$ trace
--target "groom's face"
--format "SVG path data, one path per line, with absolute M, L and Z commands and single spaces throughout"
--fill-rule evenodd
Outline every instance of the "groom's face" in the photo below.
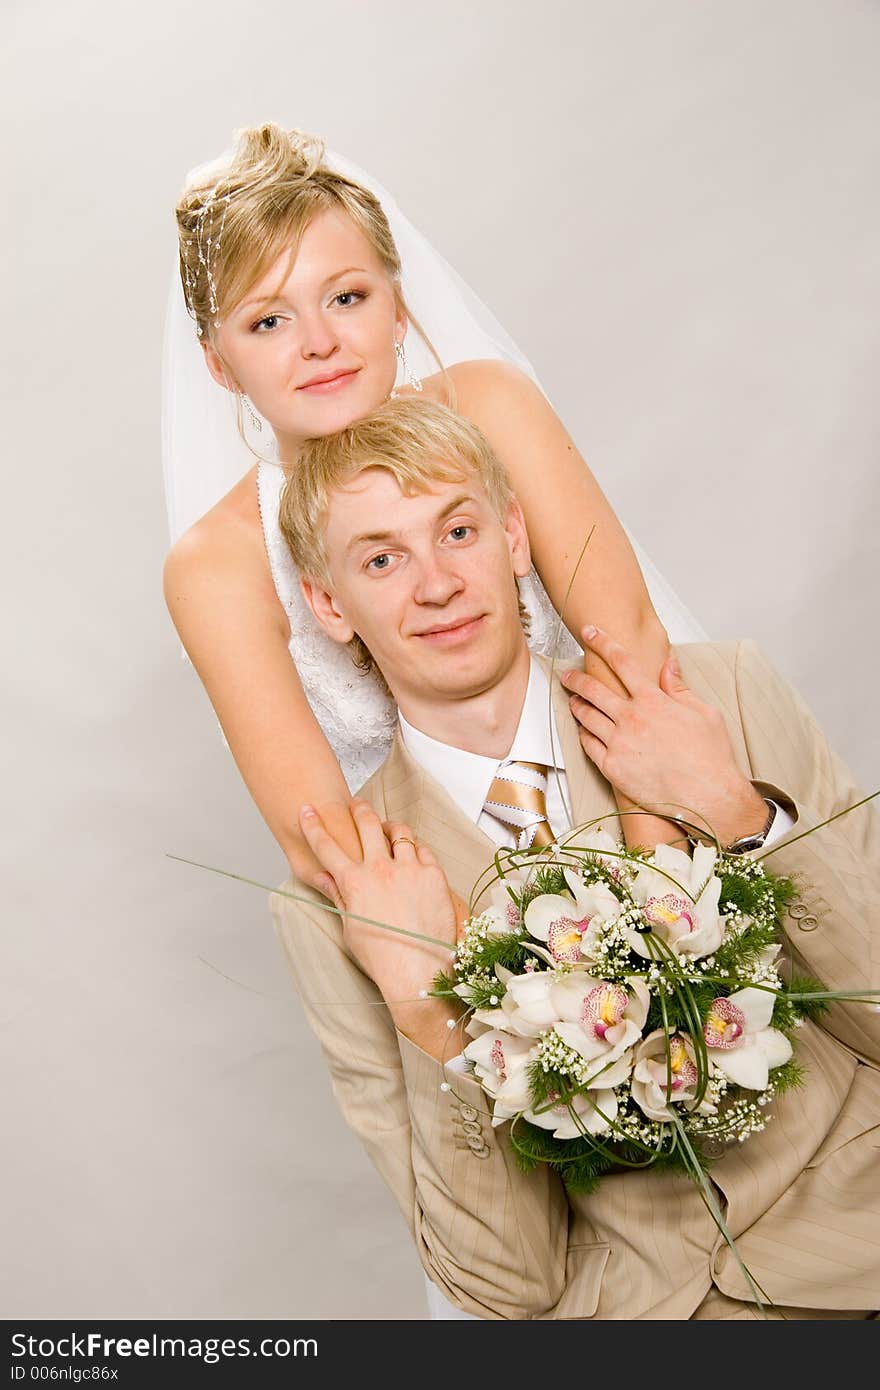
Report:
M 389 471 L 372 467 L 330 496 L 325 544 L 332 589 L 305 586 L 318 619 L 335 640 L 347 643 L 355 633 L 365 642 L 399 704 L 406 708 L 408 701 L 463 699 L 492 687 L 506 674 L 526 643 L 519 614 L 515 576 L 527 574 L 531 565 L 525 528 L 519 505 L 512 503 L 504 521 L 500 520 L 476 475 L 467 470 L 460 481 L 436 481 L 429 491 L 405 496 Z

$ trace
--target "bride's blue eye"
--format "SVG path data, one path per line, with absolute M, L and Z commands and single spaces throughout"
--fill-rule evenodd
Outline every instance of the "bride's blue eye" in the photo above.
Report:
M 342 308 L 349 307 L 352 304 L 358 302 L 366 297 L 364 293 L 357 291 L 343 291 L 338 293 L 334 297 L 334 302 L 338 302 Z
M 252 325 L 252 332 L 268 331 L 272 331 L 277 325 L 279 321 L 279 315 L 272 314 L 264 317 Z

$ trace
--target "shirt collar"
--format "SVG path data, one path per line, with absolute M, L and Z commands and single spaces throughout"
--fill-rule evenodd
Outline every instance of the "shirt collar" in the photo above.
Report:
M 498 759 L 464 751 L 434 739 L 413 727 L 400 713 L 399 722 L 403 743 L 416 762 L 440 783 L 468 818 L 476 824 L 482 811 L 486 796 L 499 767 L 510 760 L 537 762 L 565 771 L 550 695 L 549 681 L 540 664 L 532 656 L 528 685 L 518 726 L 507 758 Z
M 549 679 L 540 664 L 532 656 L 530 667 L 530 677 L 519 723 L 507 760 L 539 762 L 551 769 L 555 767 L 564 772 L 564 765 L 558 732 L 551 700 Z

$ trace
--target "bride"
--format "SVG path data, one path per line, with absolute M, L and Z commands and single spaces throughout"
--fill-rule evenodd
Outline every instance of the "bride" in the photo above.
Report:
M 347 653 L 324 636 L 307 609 L 277 523 L 280 493 L 305 439 L 335 432 L 369 413 L 395 392 L 417 392 L 453 407 L 480 428 L 505 466 L 524 510 L 536 572 L 521 584 L 533 648 L 572 661 L 582 653 L 555 616 L 564 609 L 566 627 L 577 634 L 589 621 L 614 634 L 648 668 L 659 672 L 673 641 L 697 640 L 705 635 L 644 558 L 641 566 L 625 531 L 519 352 L 484 307 L 401 214 L 385 190 L 309 136 L 269 124 L 239 132 L 232 156 L 193 175 L 177 206 L 181 277 L 169 313 L 165 366 L 164 441 L 166 487 L 174 543 L 165 564 L 165 598 L 184 647 L 203 682 L 243 778 L 297 877 L 326 892 L 328 881 L 301 834 L 299 814 L 303 802 L 337 807 L 324 818 L 337 837 L 351 846 L 347 799 L 383 761 L 397 715 L 377 677 L 356 671 Z M 586 665 L 610 686 L 616 678 L 589 652 Z M 626 817 L 627 838 L 646 836 Z

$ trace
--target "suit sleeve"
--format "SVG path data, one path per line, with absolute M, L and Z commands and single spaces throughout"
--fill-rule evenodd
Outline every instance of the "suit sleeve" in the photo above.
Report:
M 284 949 L 309 1022 L 327 1058 L 333 1090 L 347 1124 L 356 1133 L 402 1209 L 428 1276 L 455 1305 L 484 1319 L 529 1319 L 547 1313 L 564 1291 L 568 1228 L 568 1203 L 560 1179 L 543 1165 L 528 1175 L 518 1170 L 505 1126 L 492 1130 L 485 1095 L 474 1078 L 450 1072 L 445 1092 L 443 1066 L 396 1030 L 378 990 L 346 950 L 338 918 L 301 884 L 284 887 L 314 900 L 306 905 L 274 893 L 270 901 L 275 928 Z
M 880 989 L 880 820 L 871 802 L 827 825 L 820 824 L 864 797 L 847 767 L 831 748 L 813 716 L 796 692 L 786 684 L 754 643 L 746 640 L 738 645 L 736 667 L 737 696 L 753 777 L 783 791 L 794 803 L 798 821 L 790 833 L 759 858 L 773 872 L 794 878 L 798 892 L 786 915 L 785 927 L 795 970 L 818 977 L 828 989 Z M 875 1003 L 833 1003 L 821 1025 L 863 1059 L 880 1065 L 880 996 Z

